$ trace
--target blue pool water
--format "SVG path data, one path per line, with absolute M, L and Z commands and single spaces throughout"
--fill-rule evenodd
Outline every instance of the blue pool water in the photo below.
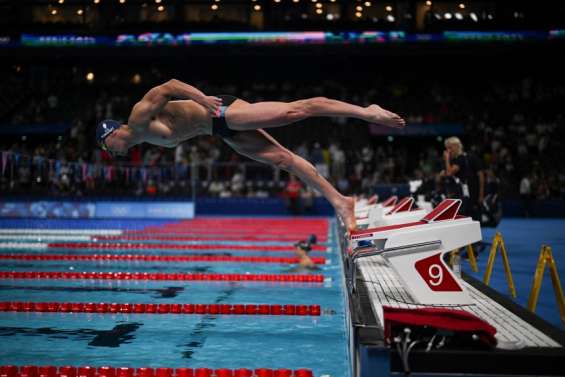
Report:
M 336 243 L 330 239 L 328 253 L 314 253 L 330 261 L 314 274 L 322 273 L 326 278 L 325 283 L 228 282 L 80 280 L 0 279 L 0 301 L 157 303 L 288 304 L 319 304 L 322 309 L 322 316 L 268 316 L 144 314 L 36 313 L 0 312 L 0 364 L 73 365 L 144 367 L 237 368 L 265 368 L 312 369 L 315 376 L 350 376 L 340 262 Z M 286 274 L 292 266 L 287 264 L 215 263 L 199 262 L 195 263 L 96 261 L 25 261 L 3 260 L 0 271 L 128 271 L 173 273 L 178 272 Z M 127 251 L 76 250 L 52 249 L 44 251 L 22 248 L 0 251 L 0 253 L 123 253 Z M 148 249 L 132 251 L 127 254 L 203 254 L 202 250 L 193 251 Z M 218 249 L 214 252 L 236 255 L 289 256 L 293 254 L 255 251 L 245 252 Z M 109 228 L 117 223 L 97 224 L 89 220 L 82 225 L 90 229 Z M 244 242 L 248 244 L 268 245 L 276 243 Z M 136 222 L 129 228 L 142 226 Z M 80 221 L 74 220 L 74 230 Z M 154 222 L 142 225 L 160 225 Z
M 9 347 L 3 346 L 2 363 L 53 365 L 116 365 L 132 367 L 146 366 L 239 368 L 243 366 L 247 368 L 311 368 L 319 375 L 326 374 L 337 376 L 346 371 L 347 367 L 343 349 L 331 346 L 335 339 L 343 335 L 335 325 L 332 318 L 284 317 L 255 316 L 251 319 L 233 316 L 189 315 L 113 315 L 9 313 L 1 313 L 0 336 L 9 338 Z

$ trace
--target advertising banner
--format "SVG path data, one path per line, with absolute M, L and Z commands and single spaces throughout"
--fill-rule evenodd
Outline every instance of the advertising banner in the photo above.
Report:
M 2 201 L 0 204 L 0 217 L 9 218 L 80 218 L 84 219 L 91 218 L 121 218 L 154 219 L 189 219 L 194 218 L 194 203 L 190 202 L 158 202 L 160 201 L 146 202 L 110 201 L 83 202 L 63 201 L 35 201 L 31 202 L 15 201 Z

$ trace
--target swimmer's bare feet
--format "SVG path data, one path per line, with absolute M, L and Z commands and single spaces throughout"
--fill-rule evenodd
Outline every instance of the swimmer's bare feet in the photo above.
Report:
M 350 232 L 356 229 L 356 222 L 354 209 L 355 201 L 353 197 L 343 197 L 340 203 L 335 208 L 337 213 L 340 217 L 344 223 L 348 231 Z
M 403 128 L 406 124 L 404 119 L 398 115 L 394 113 L 384 109 L 376 104 L 374 104 L 365 108 L 368 114 L 366 119 L 369 123 L 373 123 L 390 127 L 399 128 Z

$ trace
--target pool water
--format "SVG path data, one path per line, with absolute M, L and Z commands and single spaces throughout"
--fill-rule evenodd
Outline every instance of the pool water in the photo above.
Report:
M 150 249 L 141 249 L 33 248 L 37 244 L 94 241 L 76 241 L 76 235 L 59 233 L 57 241 L 46 241 L 46 223 L 22 222 L 0 229 L 0 254 L 112 254 L 175 255 L 294 256 L 288 251 L 261 250 L 261 246 L 286 245 L 292 250 L 292 236 L 296 241 L 313 229 L 328 251 L 313 251 L 311 256 L 324 256 L 326 260 L 314 274 L 324 274 L 324 283 L 213 281 L 140 281 L 108 280 L 0 279 L 0 301 L 141 303 L 268 304 L 320 305 L 322 313 L 318 316 L 260 315 L 134 314 L 0 312 L 0 365 L 77 365 L 135 367 L 239 368 L 312 369 L 314 376 L 350 376 L 341 268 L 336 239 L 331 234 L 331 222 L 327 219 L 258 219 L 254 222 L 242 221 L 232 218 L 207 218 L 172 224 L 160 222 L 96 222 L 92 220 L 82 222 L 83 229 L 131 229 L 149 236 L 159 234 L 196 234 L 208 224 L 225 224 L 230 235 L 260 234 L 271 241 L 243 241 L 217 237 L 217 241 L 125 241 L 115 240 L 106 242 L 156 245 Z M 292 271 L 293 265 L 285 263 L 79 261 L 60 260 L 50 261 L 6 259 L 2 261 L 0 271 L 73 271 L 175 273 L 305 274 Z M 14 246 L 18 241 L 7 228 L 27 228 L 39 238 L 27 237 Z M 169 249 L 167 244 L 200 245 L 215 243 L 214 249 L 181 250 Z M 73 220 L 72 225 L 61 221 L 50 223 L 51 227 L 79 230 L 81 220 Z M 223 245 L 258 245 L 254 250 L 222 249 Z

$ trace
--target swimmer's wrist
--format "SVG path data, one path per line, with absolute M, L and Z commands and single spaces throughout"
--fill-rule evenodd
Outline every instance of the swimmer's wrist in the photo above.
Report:
M 189 99 L 194 101 L 200 103 L 205 100 L 206 95 L 196 88 L 181 81 L 174 79 L 172 79 L 163 85 L 165 86 L 171 94 L 171 95 L 180 99 Z
M 193 100 L 199 104 L 204 106 L 205 105 L 205 101 L 206 97 L 205 95 L 195 94 L 192 99 Z

